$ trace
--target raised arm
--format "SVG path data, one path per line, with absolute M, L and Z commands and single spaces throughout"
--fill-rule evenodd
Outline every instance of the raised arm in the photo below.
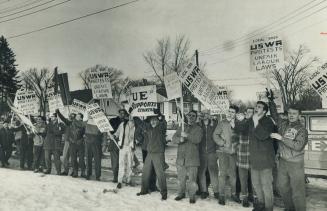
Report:
M 58 116 L 66 125 L 70 125 L 71 123 L 71 121 L 70 121 L 66 118 L 63 116 L 59 110 L 58 108 L 56 111 L 56 112 Z

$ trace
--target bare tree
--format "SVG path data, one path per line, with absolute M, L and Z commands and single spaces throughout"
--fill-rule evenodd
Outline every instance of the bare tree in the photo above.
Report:
M 43 69 L 39 70 L 36 68 L 32 68 L 28 70 L 23 72 L 22 73 L 22 81 L 25 87 L 25 88 L 29 89 L 34 90 L 40 102 L 40 111 L 44 117 L 46 115 L 46 111 L 47 95 L 48 90 L 51 86 L 53 76 L 50 70 L 46 68 L 41 68 Z
M 174 45 L 172 45 L 169 37 L 158 40 L 155 49 L 151 51 L 147 51 L 143 56 L 146 62 L 150 67 L 153 71 L 156 77 L 162 86 L 164 84 L 163 77 L 168 73 L 172 71 L 179 72 L 183 66 L 189 59 L 188 54 L 189 47 L 191 42 L 183 35 L 180 36 L 177 36 L 175 40 Z
M 282 94 L 282 98 L 285 109 L 288 105 L 293 104 L 299 99 L 299 95 L 307 86 L 308 76 L 308 72 L 318 60 L 318 57 L 310 58 L 305 60 L 305 58 L 310 51 L 302 45 L 300 45 L 297 51 L 290 54 L 286 59 L 284 68 L 277 70 L 273 71 L 273 79 L 279 88 Z

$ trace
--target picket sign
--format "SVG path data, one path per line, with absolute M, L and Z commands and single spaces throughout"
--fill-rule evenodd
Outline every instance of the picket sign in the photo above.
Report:
M 133 87 L 131 89 L 131 93 L 129 97 L 129 106 L 133 109 L 132 114 L 134 116 L 145 117 L 154 115 L 154 110 L 157 109 L 157 99 L 156 86 L 154 85 L 149 85 L 151 86 L 147 86 Z
M 77 114 L 78 113 L 82 113 L 84 115 L 86 111 L 87 105 L 87 103 L 85 103 L 79 100 L 75 99 L 74 99 L 71 106 L 70 107 L 70 112 L 73 113 Z
M 310 77 L 310 85 L 321 97 L 325 102 L 327 98 L 327 62 L 325 65 L 318 67 L 317 71 L 314 72 Z
M 59 112 L 64 112 L 65 108 L 60 94 L 55 94 L 54 88 L 49 88 L 47 94 L 49 109 L 50 114 L 56 113 L 56 109 L 58 109 L 61 111 Z
M 113 129 L 108 119 L 103 111 L 97 103 L 93 103 L 87 105 L 86 109 L 89 117 L 91 117 L 95 124 L 102 133 L 110 131 L 113 131 Z
M 39 111 L 40 105 L 39 99 L 36 94 L 35 91 L 27 89 L 22 88 L 22 89 L 17 90 L 14 101 L 14 106 L 25 115 L 38 115 Z
M 112 98 L 112 93 L 110 79 L 110 70 L 108 69 L 93 69 L 95 70 L 91 70 L 88 76 L 90 80 L 93 98 L 96 99 L 105 99 Z

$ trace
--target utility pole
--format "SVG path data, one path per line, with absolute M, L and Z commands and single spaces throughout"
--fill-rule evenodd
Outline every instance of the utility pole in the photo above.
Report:
M 196 62 L 196 66 L 199 67 L 199 55 L 198 50 L 195 50 L 195 56 Z M 201 103 L 198 99 L 198 109 L 201 113 Z

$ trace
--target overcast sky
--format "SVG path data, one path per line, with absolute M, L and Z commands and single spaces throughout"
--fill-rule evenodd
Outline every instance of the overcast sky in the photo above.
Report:
M 57 65 L 61 72 L 68 72 L 71 90 L 82 88 L 82 84 L 77 76 L 80 71 L 97 64 L 107 65 L 123 70 L 125 75 L 134 78 L 148 76 L 149 68 L 142 57 L 143 53 L 155 47 L 156 40 L 168 36 L 174 38 L 178 35 L 185 35 L 191 42 L 191 53 L 197 48 L 200 52 L 200 63 L 206 63 L 206 72 L 209 78 L 219 85 L 229 85 L 233 92 L 233 97 L 244 100 L 249 99 L 255 99 L 255 92 L 265 89 L 265 80 L 260 75 L 250 72 L 249 59 L 249 44 L 240 40 L 264 26 L 269 35 L 279 35 L 284 39 L 285 51 L 296 50 L 301 43 L 311 50 L 310 56 L 319 56 L 322 62 L 327 61 L 327 35 L 322 34 L 327 31 L 327 1 L 295 0 L 197 0 L 141 0 L 133 4 L 53 28 L 8 40 L 15 53 L 19 70 L 26 70 L 32 67 L 40 68 L 45 67 L 52 69 Z M 129 0 L 72 0 L 59 6 L 28 16 L 16 20 L 0 23 L 0 34 L 8 37 L 27 32 L 123 3 Z M 0 0 L 0 22 L 9 18 L 4 16 L 11 13 L 4 13 L 9 8 L 28 0 Z M 271 24 L 306 4 L 308 5 L 300 11 L 284 18 L 282 22 L 272 25 Z M 221 46 L 234 40 L 235 48 L 227 50 Z M 58 3 L 65 0 L 58 0 L 46 5 Z M 311 17 L 303 18 L 314 13 Z

